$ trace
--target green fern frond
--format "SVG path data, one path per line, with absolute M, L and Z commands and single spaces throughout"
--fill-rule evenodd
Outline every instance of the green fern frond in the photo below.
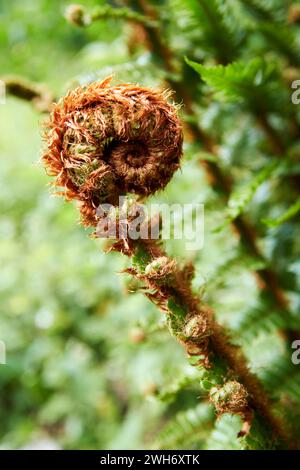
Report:
M 280 0 L 241 0 L 241 2 L 246 11 L 257 21 L 275 21 L 280 22 L 284 21 L 286 12 L 284 6 Z
M 157 399 L 163 402 L 170 403 L 174 401 L 180 392 L 191 387 L 196 384 L 198 388 L 199 380 L 199 375 L 198 371 L 194 368 L 189 368 L 185 373 L 175 380 L 170 384 L 159 391 L 156 395 Z
M 237 55 L 238 49 L 242 42 L 244 35 L 242 30 L 233 27 L 232 23 L 228 22 L 223 2 L 219 0 L 171 0 L 170 4 L 173 8 L 177 16 L 177 21 L 197 46 L 200 49 L 214 58 L 220 63 L 227 63 L 233 60 Z
M 272 364 L 268 364 L 268 369 L 263 371 L 260 375 L 265 387 L 274 398 L 281 398 L 286 397 L 299 403 L 300 397 L 300 382 L 299 365 L 292 364 L 292 355 L 293 351 L 291 347 L 291 353 L 290 357 L 284 356 L 277 360 Z
M 206 445 L 207 449 L 214 450 L 219 450 L 223 449 L 232 450 L 242 450 L 243 448 L 241 440 L 237 439 L 237 435 L 241 428 L 241 419 L 238 415 L 224 414 L 215 423 L 214 429 L 208 439 Z
M 263 298 L 260 304 L 244 312 L 240 323 L 236 325 L 236 330 L 242 338 L 244 343 L 249 343 L 259 334 L 264 333 L 268 334 L 282 329 L 288 329 L 292 330 L 297 328 L 297 322 L 294 316 L 287 310 L 284 311 L 279 309 L 275 309 L 271 301 L 268 302 L 267 295 L 261 294 Z
M 238 434 L 241 428 L 241 419 L 239 416 L 230 414 L 225 414 L 216 420 L 213 432 L 212 432 L 207 441 L 206 448 L 212 450 L 220 450 L 224 449 L 231 450 L 245 450 L 249 449 L 256 450 L 261 450 L 272 449 L 273 444 L 265 434 L 262 425 L 257 421 L 253 421 L 250 428 L 250 432 L 243 437 L 238 438 Z
M 235 62 L 226 66 L 206 66 L 186 59 L 188 63 L 214 91 L 216 98 L 222 101 L 234 103 L 239 103 L 241 107 L 248 109 L 257 114 L 275 111 L 283 111 L 286 96 L 282 94 L 283 90 L 279 81 L 277 71 L 274 64 L 268 63 L 260 58 L 256 58 L 248 62 Z
M 290 65 L 295 66 L 300 66 L 300 57 L 299 46 L 296 41 L 296 37 L 294 31 L 290 27 L 282 25 L 279 29 L 275 23 L 263 23 L 258 26 L 258 32 L 259 30 L 267 41 L 269 46 L 275 53 L 279 53 L 288 59 Z
M 278 161 L 274 161 L 269 165 L 266 166 L 253 177 L 250 181 L 238 188 L 232 192 L 225 210 L 225 223 L 213 230 L 217 232 L 221 230 L 228 224 L 234 220 L 239 216 L 243 214 L 248 205 L 254 197 L 256 191 L 260 185 L 269 180 L 272 175 L 277 169 L 279 165 Z
M 276 227 L 286 222 L 297 215 L 300 211 L 300 196 L 282 215 L 275 219 L 263 219 L 262 221 L 267 225 L 270 227 Z
M 212 406 L 204 402 L 195 407 L 179 413 L 165 425 L 165 427 L 159 433 L 153 445 L 153 449 L 179 449 L 190 448 L 198 449 L 202 447 L 208 431 L 212 427 L 214 420 L 214 415 Z

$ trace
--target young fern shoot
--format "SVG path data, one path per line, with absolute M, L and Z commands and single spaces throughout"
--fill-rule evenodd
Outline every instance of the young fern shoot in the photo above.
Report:
M 119 197 L 129 193 L 144 198 L 164 188 L 180 165 L 183 137 L 181 124 L 177 114 L 177 108 L 167 100 L 171 94 L 128 84 L 112 85 L 110 77 L 100 83 L 93 83 L 70 92 L 54 106 L 45 130 L 46 147 L 42 158 L 48 173 L 55 177 L 54 185 L 63 189 L 59 192 L 69 200 L 74 199 L 79 202 L 83 225 L 97 227 L 103 215 L 96 209 L 102 204 L 118 205 Z M 218 416 L 226 413 L 238 415 L 243 419 L 239 436 L 243 441 L 245 448 L 283 448 L 292 447 L 291 440 L 281 420 L 273 415 L 272 408 L 265 393 L 256 377 L 250 373 L 245 359 L 241 351 L 231 344 L 222 327 L 215 322 L 212 311 L 194 295 L 191 285 L 193 266 L 180 269 L 175 260 L 169 258 L 154 239 L 134 239 L 117 232 L 116 240 L 111 249 L 124 253 L 132 259 L 132 266 L 126 271 L 144 283 L 146 296 L 165 312 L 170 331 L 184 347 L 192 363 L 202 371 L 202 384 L 208 392 L 210 402 L 214 405 Z

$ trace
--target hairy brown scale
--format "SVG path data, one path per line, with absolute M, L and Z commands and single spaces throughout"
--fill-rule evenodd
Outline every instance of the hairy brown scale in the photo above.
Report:
M 102 203 L 117 204 L 120 194 L 132 193 L 142 196 L 148 196 L 165 187 L 179 166 L 182 153 L 182 130 L 176 107 L 168 102 L 169 93 L 156 91 L 128 84 L 112 86 L 109 78 L 100 83 L 96 82 L 84 87 L 79 87 L 70 92 L 55 105 L 46 126 L 45 138 L 47 143 L 47 148 L 42 157 L 49 174 L 56 176 L 55 185 L 64 188 L 64 193 L 67 199 L 76 199 L 80 201 L 83 221 L 86 225 L 95 225 L 97 221 L 96 210 L 98 205 Z

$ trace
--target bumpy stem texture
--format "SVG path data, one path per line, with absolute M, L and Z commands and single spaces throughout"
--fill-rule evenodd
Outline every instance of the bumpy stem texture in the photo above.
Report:
M 264 441 L 260 433 L 265 446 L 272 448 L 283 445 L 293 447 L 292 443 L 281 420 L 275 417 L 272 412 L 272 407 L 258 379 L 250 372 L 241 349 L 231 344 L 228 336 L 220 325 L 214 320 L 212 310 L 193 294 L 191 283 L 194 270 L 191 264 L 180 270 L 175 260 L 169 259 L 155 240 L 126 241 L 126 247 L 123 240 L 119 240 L 111 247 L 114 250 L 123 252 L 133 258 L 133 266 L 125 271 L 144 282 L 146 289 L 143 293 L 166 314 L 170 331 L 183 346 L 193 365 L 200 369 L 203 373 L 202 382 L 209 393 L 210 402 L 214 405 L 218 416 L 227 413 L 240 415 L 244 423 L 238 436 L 247 438 L 253 423 L 257 433 L 257 424 L 267 430 L 268 438 Z

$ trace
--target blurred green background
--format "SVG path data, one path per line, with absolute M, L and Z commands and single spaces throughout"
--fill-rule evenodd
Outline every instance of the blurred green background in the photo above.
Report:
M 6 104 L 0 105 L 0 264 L 0 337 L 7 347 L 7 365 L 0 365 L 0 449 L 45 447 L 71 449 L 133 449 L 160 446 L 170 448 L 217 447 L 234 448 L 235 422 L 226 423 L 226 417 L 215 424 L 211 408 L 201 398 L 197 375 L 188 364 L 181 348 L 165 329 L 162 316 L 140 293 L 130 293 L 133 288 L 128 277 L 119 273 L 128 263 L 118 254 L 103 255 L 103 242 L 89 239 L 89 232 L 79 226 L 77 208 L 49 194 L 48 179 L 40 163 L 42 116 L 28 103 L 7 96 Z M 34 81 L 46 84 L 58 97 L 77 84 L 103 78 L 113 72 L 115 79 L 155 86 L 161 82 L 161 76 L 149 60 L 149 54 L 140 46 L 133 54 L 128 43 L 129 27 L 126 23 L 111 19 L 96 23 L 85 29 L 80 29 L 66 22 L 63 15 L 67 3 L 56 0 L 0 0 L 0 75 L 17 74 Z M 237 331 L 245 310 L 259 309 L 258 288 L 249 270 L 250 260 L 239 253 L 238 242 L 228 227 L 216 234 L 211 231 L 221 220 L 222 204 L 208 184 L 194 156 L 200 150 L 186 140 L 184 164 L 164 193 L 155 199 L 170 202 L 204 202 L 206 209 L 206 236 L 204 250 L 194 253 L 186 252 L 179 242 L 167 242 L 168 252 L 182 259 L 193 258 L 196 265 L 195 290 L 200 291 L 215 308 L 220 321 Z M 263 373 L 266 364 L 275 363 L 285 349 L 272 324 L 244 341 L 244 345 L 252 366 L 259 373 Z M 223 145 L 224 167 L 243 154 L 243 142 L 247 142 L 249 155 L 258 138 L 254 131 L 244 129 L 231 135 L 231 147 Z M 289 252 L 275 253 L 271 235 L 267 234 L 262 245 L 279 263 L 281 255 L 288 259 Z M 264 187 L 250 209 L 256 215 L 270 194 L 270 188 Z M 208 127 L 220 126 L 216 104 L 203 117 Z M 251 164 L 235 171 L 237 176 L 246 179 L 251 170 Z M 289 226 L 284 228 L 282 250 L 290 244 Z M 218 445 L 216 435 L 223 428 L 222 442 Z M 102 3 L 98 1 L 85 1 L 86 7 Z M 300 302 L 295 293 L 295 309 Z M 205 425 L 197 426 L 199 416 Z M 186 431 L 182 441 L 181 427 Z M 177 28 L 173 25 L 174 42 Z M 296 261 L 290 251 L 291 263 Z M 300 267 L 294 263 L 294 272 Z

